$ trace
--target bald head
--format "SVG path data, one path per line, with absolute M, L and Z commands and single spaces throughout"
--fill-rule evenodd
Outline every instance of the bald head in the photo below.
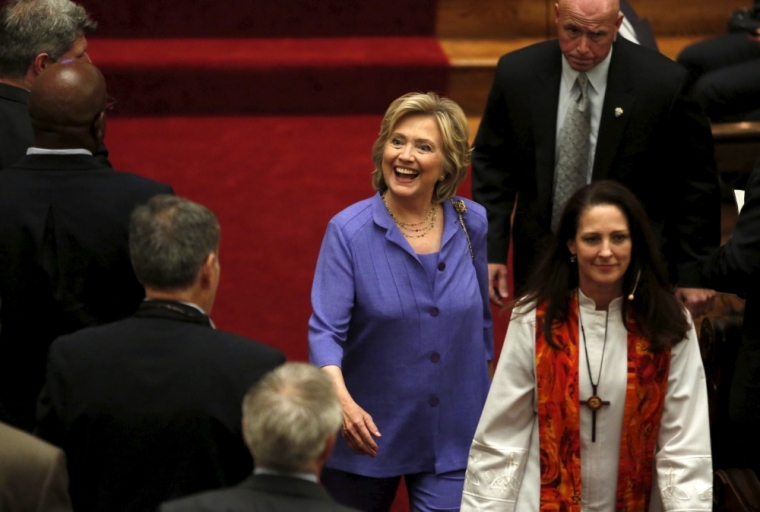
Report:
M 40 73 L 31 88 L 29 106 L 30 115 L 35 126 L 44 126 L 46 130 L 53 131 L 57 129 L 89 128 L 95 119 L 105 108 L 107 99 L 106 84 L 103 76 L 95 66 L 82 60 L 68 60 L 53 64 Z
M 590 16 L 596 15 L 617 17 L 620 10 L 619 0 L 558 0 L 557 4 L 562 8 L 576 9 Z
M 555 7 L 555 11 L 559 42 L 562 52 L 570 66 L 577 71 L 588 72 L 605 59 L 609 53 L 623 19 L 619 11 L 619 0 L 559 0 Z

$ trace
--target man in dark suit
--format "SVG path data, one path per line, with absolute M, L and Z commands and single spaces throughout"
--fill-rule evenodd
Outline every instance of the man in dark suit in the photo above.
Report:
M 489 220 L 488 249 L 493 302 L 501 304 L 500 296 L 506 296 L 506 259 L 511 235 L 514 245 L 514 278 L 518 291 L 537 261 L 550 234 L 553 214 L 560 213 L 571 192 L 591 180 L 614 179 L 629 187 L 643 203 L 661 240 L 678 295 L 695 315 L 708 310 L 715 292 L 705 289 L 700 272 L 707 255 L 718 245 L 720 212 L 718 184 L 709 125 L 699 107 L 685 100 L 684 90 L 688 83 L 688 72 L 664 56 L 616 36 L 622 20 L 617 0 L 560 0 L 555 6 L 558 40 L 546 41 L 501 57 L 486 108 L 474 145 L 473 160 L 473 198 L 486 207 Z M 573 156 L 573 134 L 581 133 L 576 125 L 563 126 L 566 119 L 575 119 L 574 109 L 586 114 L 584 147 Z M 581 182 L 558 194 L 556 186 L 565 184 L 564 161 L 572 162 Z M 509 219 L 517 202 L 511 232 Z
M 69 460 L 73 509 L 93 512 L 152 511 L 164 500 L 237 483 L 252 472 L 252 460 L 242 440 L 240 403 L 248 388 L 266 373 L 286 361 L 282 352 L 233 334 L 215 330 L 209 318 L 219 282 L 219 225 L 214 214 L 203 206 L 175 196 L 160 195 L 135 209 L 130 222 L 130 255 L 136 275 L 145 288 L 146 298 L 132 317 L 107 325 L 85 329 L 54 341 L 49 352 L 46 385 L 40 397 L 38 431 L 41 437 L 63 448 Z
M 243 402 L 243 431 L 246 442 L 256 463 L 255 473 L 236 487 L 204 493 L 164 503 L 159 512 L 348 512 L 352 510 L 334 502 L 318 482 L 318 476 L 335 443 L 337 432 L 342 422 L 342 410 L 330 377 L 319 369 L 303 363 L 289 363 L 271 372 L 247 393 Z
M 0 335 L 0 419 L 25 430 L 32 430 L 35 419 L 34 407 L 44 379 L 45 356 L 50 343 L 57 337 L 84 327 L 113 321 L 133 313 L 145 294 L 133 272 L 128 253 L 128 228 L 130 212 L 156 194 L 173 192 L 171 187 L 136 175 L 116 171 L 103 165 L 92 155 L 103 139 L 106 120 L 107 96 L 104 78 L 94 65 L 80 60 L 52 64 L 39 75 L 32 86 L 29 107 L 35 134 L 35 144 L 18 163 L 0 172 L 0 287 L 2 331 Z
M 71 503 L 68 490 L 68 475 L 66 467 L 66 457 L 61 450 L 24 432 L 0 422 L 0 510 L 4 512 L 72 512 Z
M 757 436 L 760 426 L 760 159 L 750 176 L 745 189 L 745 201 L 736 224 L 732 238 L 715 253 L 706 270 L 710 285 L 719 291 L 736 294 L 746 299 L 741 342 L 736 360 L 728 401 L 730 439 L 722 440 L 727 448 L 723 467 L 751 468 L 760 477 L 760 445 Z
M 26 149 L 34 145 L 34 136 L 28 111 L 29 92 L 32 84 L 41 71 L 54 62 L 70 59 L 80 59 L 90 62 L 85 35 L 95 30 L 97 24 L 91 20 L 83 7 L 68 0 L 10 0 L 0 10 L 0 170 L 18 162 L 26 153 Z M 109 165 L 105 146 L 101 144 L 96 154 L 103 164 Z

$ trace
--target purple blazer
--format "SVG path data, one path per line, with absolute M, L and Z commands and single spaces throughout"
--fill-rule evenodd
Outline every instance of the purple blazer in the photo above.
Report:
M 371 415 L 383 437 L 376 439 L 379 449 L 376 458 L 355 455 L 340 437 L 327 467 L 372 477 L 385 477 L 423 472 L 440 473 L 466 468 L 469 449 L 489 387 L 487 362 L 493 358 L 493 332 L 488 297 L 486 246 L 487 221 L 483 207 L 466 199 L 467 213 L 463 214 L 475 253 L 472 260 L 465 235 L 450 201 L 443 204 L 444 230 L 434 280 L 392 220 L 378 193 L 341 211 L 329 222 L 318 259 L 312 291 L 313 313 L 309 322 L 310 359 L 315 366 L 340 365 L 347 387 L 354 400 Z

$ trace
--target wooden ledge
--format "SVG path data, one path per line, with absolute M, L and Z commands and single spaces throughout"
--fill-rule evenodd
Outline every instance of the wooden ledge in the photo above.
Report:
M 739 122 L 735 123 L 717 123 L 712 125 L 712 132 L 714 140 L 719 141 L 742 140 L 754 139 L 760 141 L 760 122 Z
M 536 37 L 521 37 L 508 39 L 440 39 L 440 44 L 447 55 L 453 68 L 495 68 L 499 57 L 505 54 L 544 40 L 544 38 Z M 661 53 L 674 60 L 677 56 L 686 46 L 705 39 L 712 35 L 699 35 L 697 36 L 659 36 L 657 40 Z

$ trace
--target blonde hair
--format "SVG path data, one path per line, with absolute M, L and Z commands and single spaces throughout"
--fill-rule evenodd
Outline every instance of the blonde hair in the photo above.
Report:
M 432 199 L 435 204 L 445 201 L 454 195 L 458 187 L 466 177 L 471 157 L 471 151 L 469 143 L 469 128 L 465 114 L 459 105 L 450 99 L 439 97 L 435 92 L 425 93 L 408 93 L 392 102 L 386 112 L 381 124 L 379 135 L 373 146 L 372 155 L 375 168 L 372 174 L 372 186 L 383 194 L 388 188 L 383 175 L 382 162 L 385 146 L 394 128 L 403 118 L 413 115 L 423 115 L 432 117 L 440 130 L 443 148 L 443 180 L 436 183 Z

